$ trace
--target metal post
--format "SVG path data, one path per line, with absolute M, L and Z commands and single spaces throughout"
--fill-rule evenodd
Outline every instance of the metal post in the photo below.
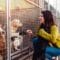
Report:
M 50 10 L 50 4 L 49 0 L 48 1 L 48 10 Z
M 11 53 L 10 40 L 10 34 L 9 30 L 10 32 L 10 26 L 9 28 L 10 22 L 9 24 L 10 18 L 9 20 L 10 16 L 10 3 L 9 5 L 10 1 L 11 0 L 6 0 L 6 7 L 7 19 L 7 60 L 11 60 Z

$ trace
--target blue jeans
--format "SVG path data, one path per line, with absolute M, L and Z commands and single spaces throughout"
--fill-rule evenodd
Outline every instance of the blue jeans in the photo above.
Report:
M 53 59 L 50 59 L 54 56 L 57 57 L 55 56 L 60 56 L 60 49 L 58 48 L 47 46 L 46 49 L 45 53 L 45 57 L 51 60 Z
M 47 46 L 45 52 L 45 58 L 49 58 L 47 59 L 52 60 L 52 57 L 55 56 L 59 56 L 60 54 L 60 49 L 58 48 Z M 34 55 L 36 55 L 35 58 L 35 59 L 32 60 L 37 60 L 37 54 L 38 56 L 40 52 L 40 48 L 41 50 L 42 46 L 40 46 L 40 40 L 36 37 L 32 39 L 34 49 L 35 53 Z

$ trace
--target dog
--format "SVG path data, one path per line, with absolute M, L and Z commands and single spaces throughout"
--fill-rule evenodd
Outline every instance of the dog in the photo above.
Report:
M 5 37 L 5 32 L 0 25 L 0 55 L 3 55 L 5 51 L 5 42 L 6 44 Z
M 19 36 L 15 36 L 11 39 L 13 39 L 13 46 L 14 50 L 20 50 L 21 44 L 22 46 L 23 38 L 22 36 L 17 37 Z
M 12 47 L 13 45 L 14 50 L 19 50 L 19 48 L 17 47 L 21 46 L 21 45 L 23 41 L 23 36 L 19 35 L 19 32 L 16 32 L 18 28 L 23 26 L 23 25 L 20 21 L 19 19 L 13 19 L 11 22 L 11 36 L 12 40 L 11 38 L 12 42 Z

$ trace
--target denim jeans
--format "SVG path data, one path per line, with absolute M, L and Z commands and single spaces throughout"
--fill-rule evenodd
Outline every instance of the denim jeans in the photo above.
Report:
M 59 56 L 60 56 L 60 49 L 58 48 L 47 46 L 44 54 L 46 59 L 47 58 L 50 60 L 52 60 L 52 57 L 56 56 L 54 57 Z M 38 53 L 40 53 L 40 48 L 43 48 L 41 47 L 43 46 L 40 47 L 40 42 L 38 38 L 33 38 L 32 43 L 33 41 L 34 53 L 34 59 L 32 60 L 37 60 L 37 56 L 40 55 L 42 55 Z
M 60 48 L 58 48 L 47 46 L 46 49 L 45 53 L 45 57 L 49 59 L 49 60 L 53 60 L 51 58 L 55 56 L 56 58 L 56 56 L 60 56 Z

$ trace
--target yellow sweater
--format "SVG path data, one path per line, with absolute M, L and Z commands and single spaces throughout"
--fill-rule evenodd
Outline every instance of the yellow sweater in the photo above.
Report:
M 60 37 L 58 27 L 55 25 L 51 26 L 51 28 L 50 32 L 52 32 L 50 34 L 46 32 L 43 28 L 39 30 L 38 35 L 48 40 L 49 42 L 50 40 L 50 44 L 52 42 L 54 44 L 59 48 L 60 48 Z

